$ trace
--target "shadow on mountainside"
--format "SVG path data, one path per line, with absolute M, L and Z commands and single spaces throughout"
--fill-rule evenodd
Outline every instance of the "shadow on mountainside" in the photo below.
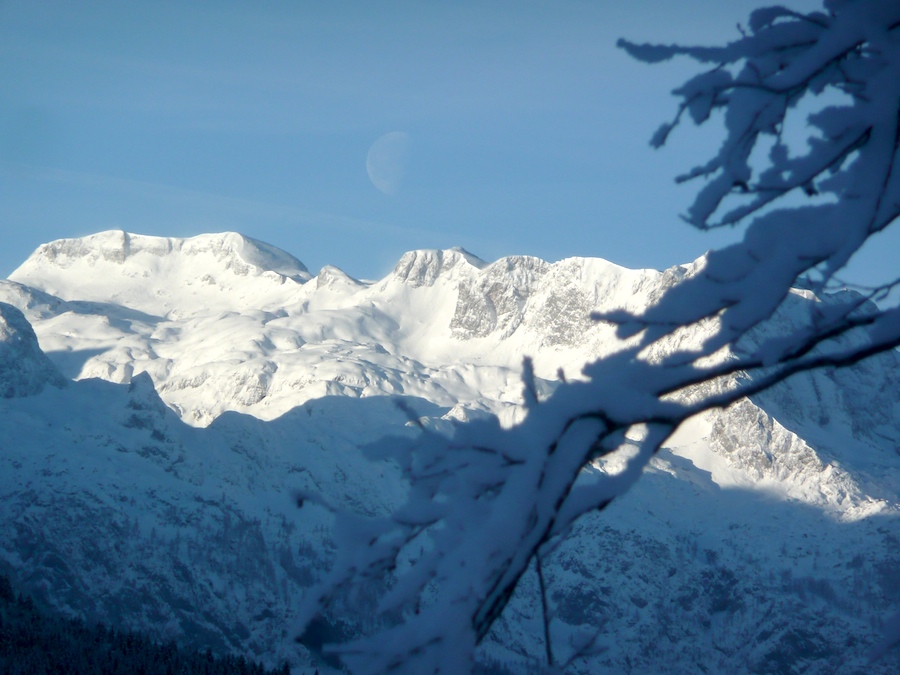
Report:
M 187 426 L 163 404 L 145 376 L 127 386 L 92 380 L 25 398 L 0 402 L 0 418 L 15 419 L 17 434 L 0 440 L 0 564 L 19 587 L 50 607 L 122 629 L 136 629 L 195 648 L 252 655 L 275 665 L 287 657 L 315 665 L 316 655 L 299 654 L 291 633 L 292 612 L 303 592 L 321 578 L 333 558 L 332 519 L 324 508 L 295 508 L 293 491 L 319 492 L 328 501 L 364 515 L 383 515 L 403 500 L 404 485 L 391 463 L 365 460 L 358 448 L 372 443 L 409 442 L 418 433 L 394 397 L 329 397 L 310 401 L 271 421 L 227 412 L 206 429 Z M 839 522 L 823 510 L 754 490 L 722 489 L 689 461 L 665 451 L 629 495 L 602 513 L 582 521 L 552 557 L 546 571 L 555 618 L 551 624 L 560 654 L 574 634 L 599 627 L 608 651 L 583 665 L 585 674 L 602 665 L 613 670 L 653 671 L 668 663 L 674 671 L 763 672 L 863 672 L 867 647 L 877 638 L 880 616 L 900 602 L 900 522 L 877 515 L 854 522 Z M 536 664 L 542 655 L 539 595 L 530 574 L 483 649 L 485 659 L 497 665 Z M 344 598 L 332 611 L 353 633 L 371 624 L 374 597 Z M 422 399 L 403 397 L 404 407 L 434 421 L 448 410 Z
M 65 351 L 47 351 L 46 354 L 59 371 L 66 379 L 73 380 L 79 376 L 87 362 L 94 357 L 101 355 L 109 351 L 107 347 L 100 348 Z
M 626 496 L 605 511 L 582 519 L 544 566 L 557 656 L 566 660 L 569 640 L 598 631 L 598 645 L 606 650 L 572 672 L 660 672 L 847 673 L 894 672 L 890 659 L 868 666 L 868 650 L 880 639 L 881 621 L 900 606 L 900 519 L 880 513 L 854 522 L 841 522 L 819 508 L 755 490 L 719 487 L 690 461 L 663 451 L 661 459 Z M 540 663 L 544 646 L 533 637 L 543 633 L 537 575 L 531 571 L 517 591 L 510 611 L 495 627 L 484 650 L 490 654 L 511 649 L 521 656 L 519 668 Z

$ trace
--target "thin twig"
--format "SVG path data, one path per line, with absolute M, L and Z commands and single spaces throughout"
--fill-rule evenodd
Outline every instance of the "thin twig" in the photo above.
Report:
M 542 556 L 539 554 L 535 554 L 535 563 L 539 583 L 542 609 L 542 610 L 545 650 L 548 667 L 552 667 L 555 662 L 552 649 L 552 642 L 550 632 L 550 618 L 545 581 L 543 573 Z

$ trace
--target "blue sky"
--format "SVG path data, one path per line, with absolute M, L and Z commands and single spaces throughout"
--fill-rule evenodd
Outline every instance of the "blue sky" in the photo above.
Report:
M 315 271 L 330 263 L 361 279 L 381 277 L 407 249 L 462 246 L 489 261 L 508 254 L 529 254 L 552 260 L 574 255 L 599 256 L 627 266 L 660 268 L 690 260 L 735 235 L 697 233 L 679 220 L 696 188 L 675 186 L 672 177 L 713 151 L 716 131 L 684 127 L 661 152 L 648 147 L 649 135 L 675 111 L 669 91 L 695 70 L 689 62 L 649 66 L 633 61 L 614 46 L 618 36 L 640 41 L 719 43 L 736 35 L 735 25 L 758 3 L 703 0 L 456 2 L 69 2 L 0 0 L 0 275 L 7 275 L 41 242 L 114 228 L 173 237 L 233 229 L 288 250 Z M 404 132 L 410 143 L 403 182 L 389 195 L 377 189 L 367 174 L 366 160 L 371 144 L 388 132 Z M 787 3 L 802 10 L 815 3 Z

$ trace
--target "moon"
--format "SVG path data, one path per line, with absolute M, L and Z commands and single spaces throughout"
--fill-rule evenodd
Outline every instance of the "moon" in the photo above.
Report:
M 393 196 L 397 194 L 403 185 L 410 152 L 410 138 L 407 133 L 400 131 L 391 131 L 378 138 L 369 149 L 366 161 L 366 169 L 370 180 L 377 189 L 388 196 Z

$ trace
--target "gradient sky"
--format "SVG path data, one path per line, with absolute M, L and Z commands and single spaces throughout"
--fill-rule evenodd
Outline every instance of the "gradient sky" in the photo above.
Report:
M 690 260 L 736 235 L 697 233 L 679 220 L 696 187 L 674 185 L 674 176 L 711 153 L 718 139 L 716 131 L 683 127 L 664 150 L 651 150 L 648 137 L 676 108 L 669 91 L 696 70 L 689 61 L 650 66 L 635 62 L 614 46 L 618 36 L 640 41 L 721 43 L 737 35 L 736 27 L 758 3 L 730 0 L 367 2 L 69 2 L 0 0 L 0 275 L 6 276 L 42 242 L 115 228 L 174 237 L 232 229 L 283 248 L 315 270 L 330 263 L 361 279 L 385 275 L 406 249 L 462 246 L 489 261 L 508 254 L 532 254 L 551 261 L 572 255 L 599 256 L 630 267 L 663 267 Z M 409 151 L 404 180 L 390 195 L 378 190 L 367 175 L 366 154 L 378 138 L 397 130 L 408 135 Z M 873 268 L 894 262 L 883 246 Z M 806 10 L 817 3 L 796 1 L 787 5 Z

